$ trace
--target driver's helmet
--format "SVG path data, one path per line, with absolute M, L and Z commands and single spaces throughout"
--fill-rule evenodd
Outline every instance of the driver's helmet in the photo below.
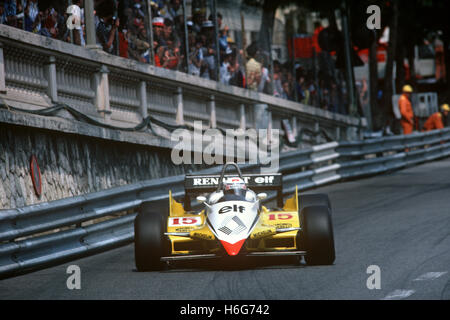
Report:
M 225 195 L 228 194 L 233 194 L 239 196 L 245 197 L 245 196 L 247 189 L 245 182 L 240 178 L 230 178 L 225 182 L 224 183 L 224 188 L 223 186 L 224 191 L 223 191 Z

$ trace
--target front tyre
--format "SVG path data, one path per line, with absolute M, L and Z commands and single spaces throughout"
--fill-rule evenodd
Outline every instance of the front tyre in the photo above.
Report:
M 300 212 L 303 208 L 307 207 L 312 206 L 324 206 L 328 207 L 331 212 L 331 203 L 329 198 L 327 194 L 303 194 L 298 196 L 299 200 Z
M 135 263 L 138 271 L 153 271 L 162 270 L 165 264 L 159 260 L 165 254 L 165 241 L 164 236 L 166 221 L 160 214 L 150 211 L 151 207 L 150 204 L 143 203 L 141 206 L 134 222 L 135 242 Z
M 335 250 L 333 233 L 330 209 L 326 206 L 310 206 L 302 209 L 301 211 L 301 215 L 303 222 L 303 239 L 306 252 L 305 260 L 308 265 L 332 265 L 335 259 Z

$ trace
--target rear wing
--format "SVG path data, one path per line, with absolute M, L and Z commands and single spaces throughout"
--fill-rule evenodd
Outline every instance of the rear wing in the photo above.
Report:
M 282 177 L 282 173 L 275 173 L 273 174 L 241 174 L 248 188 L 256 192 L 273 191 L 277 191 L 277 207 L 283 207 Z M 186 175 L 185 180 L 185 210 L 190 210 L 190 205 L 191 197 L 204 193 L 208 193 L 216 191 L 219 185 L 220 175 L 211 175 L 207 174 L 205 175 Z M 223 178 L 226 180 L 240 177 L 238 174 L 225 174 Z

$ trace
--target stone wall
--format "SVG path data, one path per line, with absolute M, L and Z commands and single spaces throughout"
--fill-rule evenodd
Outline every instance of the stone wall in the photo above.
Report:
M 37 128 L 0 123 L 0 209 L 12 208 L 84 194 L 144 180 L 183 174 L 190 170 L 200 169 L 193 166 L 175 166 L 170 159 L 170 149 L 110 140 Z M 30 157 L 34 154 L 37 158 L 41 170 L 42 184 L 42 194 L 40 198 L 35 194 L 31 178 Z

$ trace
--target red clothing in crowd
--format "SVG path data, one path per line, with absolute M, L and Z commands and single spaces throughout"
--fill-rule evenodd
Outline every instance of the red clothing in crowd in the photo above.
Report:
M 119 32 L 119 54 L 121 57 L 128 58 L 128 40 L 123 32 Z
M 321 26 L 315 29 L 312 39 L 313 45 L 314 48 L 316 53 L 322 52 L 318 42 L 319 33 L 325 28 Z

